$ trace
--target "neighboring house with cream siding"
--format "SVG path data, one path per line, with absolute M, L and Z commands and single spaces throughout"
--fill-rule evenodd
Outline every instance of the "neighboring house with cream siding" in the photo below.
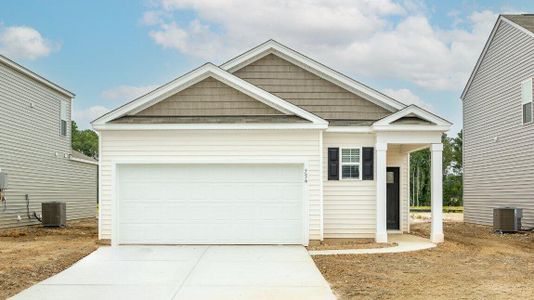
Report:
M 0 55 L 0 171 L 7 175 L 8 181 L 7 189 L 3 190 L 6 201 L 0 204 L 0 228 L 39 224 L 32 216 L 33 212 L 41 215 L 41 202 L 60 201 L 66 202 L 67 214 L 68 219 L 95 217 L 97 198 L 97 161 L 73 150 L 71 146 L 71 110 L 74 94 Z
M 112 240 L 112 244 L 307 244 L 311 241 L 331 238 L 374 238 L 379 242 L 387 242 L 388 234 L 409 232 L 409 153 L 429 146 L 432 151 L 432 241 L 443 241 L 442 218 L 442 152 L 441 135 L 452 126 L 448 121 L 414 105 L 408 106 L 323 65 L 273 40 L 270 40 L 219 66 L 208 63 L 100 117 L 92 123 L 100 138 L 100 215 L 99 238 Z
M 523 209 L 523 227 L 534 227 L 534 154 L 533 89 L 534 67 L 534 15 L 500 15 L 480 57 L 462 94 L 464 123 L 463 140 L 464 195 L 465 221 L 473 223 L 491 225 L 493 221 L 493 209 L 501 207 L 515 207 Z

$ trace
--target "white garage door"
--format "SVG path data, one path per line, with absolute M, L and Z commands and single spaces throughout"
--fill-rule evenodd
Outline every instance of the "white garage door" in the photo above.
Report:
M 141 243 L 158 244 L 303 244 L 304 217 L 303 196 L 303 165 L 277 164 L 234 164 L 140 165 L 118 165 L 118 197 L 119 201 L 118 214 L 118 241 L 122 244 L 136 244 Z

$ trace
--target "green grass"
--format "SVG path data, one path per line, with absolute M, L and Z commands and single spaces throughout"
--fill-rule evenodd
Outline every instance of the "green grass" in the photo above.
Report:
M 463 206 L 444 206 L 443 208 L 443 212 L 446 213 L 463 213 L 464 209 L 463 210 Z M 412 206 L 414 207 L 410 207 L 410 212 L 429 212 L 431 211 L 431 207 L 429 206 Z

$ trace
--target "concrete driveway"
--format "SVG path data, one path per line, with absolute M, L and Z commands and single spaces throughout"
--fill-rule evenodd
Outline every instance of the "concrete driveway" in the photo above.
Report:
M 300 246 L 122 246 L 118 247 L 102 247 L 64 271 L 20 293 L 11 299 L 27 299 L 154 299 L 335 299 L 327 283 L 317 268 L 304 247 Z

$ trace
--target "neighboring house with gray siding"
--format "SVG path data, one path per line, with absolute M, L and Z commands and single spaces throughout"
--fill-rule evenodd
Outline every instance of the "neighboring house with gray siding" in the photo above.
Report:
M 534 227 L 534 150 L 533 93 L 534 61 L 534 15 L 500 15 L 481 55 L 462 94 L 464 127 L 463 138 L 464 196 L 465 218 L 467 222 L 492 225 L 493 208 L 512 207 L 524 208 L 523 226 Z
M 66 201 L 68 219 L 95 217 L 97 200 L 97 161 L 73 150 L 71 146 L 71 110 L 74 94 L 0 55 L 0 171 L 8 175 L 8 185 L 4 193 L 6 201 L 0 204 L 0 228 L 39 224 L 35 219 L 27 216 L 35 212 L 39 215 L 41 211 L 41 203 L 48 201 Z

